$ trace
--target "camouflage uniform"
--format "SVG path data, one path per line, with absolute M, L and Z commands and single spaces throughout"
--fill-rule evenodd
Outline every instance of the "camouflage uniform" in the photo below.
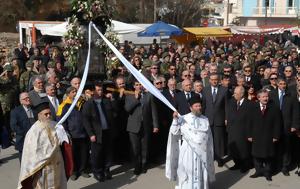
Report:
M 25 92 L 26 90 L 26 92 L 30 91 L 29 86 L 30 86 L 30 82 L 31 78 L 35 75 L 36 75 L 38 74 L 30 69 L 26 70 L 28 71 L 22 73 L 20 77 L 19 84 L 20 92 Z M 32 62 L 30 61 L 29 60 L 26 64 L 26 68 L 32 67 Z
M 17 96 L 18 92 L 18 84 L 16 79 L 12 75 L 8 77 L 2 76 L 0 79 L 0 100 L 2 112 L 2 126 L 6 127 L 7 131 L 11 134 L 10 123 L 10 112 L 17 104 L 18 100 Z M 11 65 L 7 65 L 5 66 L 4 67 L 4 71 L 11 72 L 13 72 L 13 68 Z M 9 135 L 10 137 L 12 136 L 10 135 Z

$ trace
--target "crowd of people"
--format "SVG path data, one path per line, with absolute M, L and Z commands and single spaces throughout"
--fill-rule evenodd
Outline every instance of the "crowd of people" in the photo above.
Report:
M 254 167 L 256 172 L 250 177 L 254 178 L 264 176 L 268 181 L 272 181 L 272 175 L 281 171 L 285 176 L 289 176 L 292 169 L 297 167 L 296 174 L 300 175 L 300 76 L 300 59 L 297 46 L 288 40 L 271 39 L 262 44 L 255 40 L 243 40 L 236 44 L 214 40 L 207 41 L 203 44 L 189 47 L 170 43 L 164 48 L 154 41 L 149 47 L 135 46 L 131 41 L 119 46 L 119 51 L 166 97 L 182 116 L 191 112 L 189 101 L 196 97 L 201 99 L 201 111 L 208 119 L 213 138 L 214 150 L 214 157 L 219 167 L 223 166 L 230 157 L 236 164 L 229 170 L 240 170 L 242 174 Z M 146 90 L 142 86 L 112 53 L 107 57 L 107 81 L 91 81 L 85 88 L 79 100 L 63 125 L 71 139 L 74 158 L 72 180 L 76 180 L 79 176 L 90 177 L 89 170 L 100 183 L 113 177 L 109 168 L 114 164 L 132 159 L 135 175 L 146 173 L 150 162 L 165 161 L 168 134 L 173 118 L 173 111 Z M 69 109 L 80 86 L 81 80 L 68 66 L 60 49 L 48 44 L 44 47 L 38 47 L 34 43 L 30 49 L 21 44 L 13 51 L 12 59 L 1 58 L 0 76 L 1 126 L 9 131 L 12 140 L 15 136 L 15 146 L 19 153 L 19 160 L 22 161 L 22 150 L 31 146 L 23 146 L 26 134 L 38 118 L 37 108 L 41 102 L 48 101 L 51 112 L 51 118 L 55 121 L 59 121 Z M 107 83 L 114 84 L 108 88 Z

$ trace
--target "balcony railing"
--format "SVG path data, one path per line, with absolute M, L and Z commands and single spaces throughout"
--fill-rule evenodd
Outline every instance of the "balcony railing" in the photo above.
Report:
M 297 7 L 255 7 L 253 10 L 253 16 L 263 16 L 267 15 L 269 17 L 297 17 L 299 13 Z

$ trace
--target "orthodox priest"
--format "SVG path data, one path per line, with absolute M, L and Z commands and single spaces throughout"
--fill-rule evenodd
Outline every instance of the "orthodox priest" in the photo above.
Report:
M 59 140 L 55 126 L 56 122 L 51 121 L 51 114 L 50 107 L 48 102 L 42 102 L 35 108 L 38 116 L 38 119 L 28 132 L 25 137 L 23 153 L 21 164 L 21 167 L 18 185 L 18 189 L 33 189 L 43 188 L 60 189 L 67 189 L 67 181 L 64 166 L 64 162 L 61 150 L 59 143 Z
M 208 119 L 205 116 L 201 115 L 201 101 L 199 97 L 194 97 L 189 100 L 189 103 L 191 112 L 185 115 L 181 116 L 176 112 L 173 115 L 173 121 L 170 129 L 167 148 L 166 173 L 166 177 L 173 181 L 177 181 L 176 189 L 209 189 L 209 183 L 215 181 L 215 173 L 213 161 L 214 161 L 213 152 L 213 141 Z

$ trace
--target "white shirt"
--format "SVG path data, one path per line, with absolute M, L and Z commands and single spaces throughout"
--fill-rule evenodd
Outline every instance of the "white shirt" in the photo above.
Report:
M 184 91 L 185 95 L 186 99 L 187 98 L 187 94 L 190 99 L 191 97 L 191 92 L 188 92 Z
M 248 82 L 252 79 L 251 78 L 250 76 L 246 76 L 245 78 L 246 82 Z
M 22 105 L 26 113 L 28 118 L 34 118 L 32 110 L 30 107 L 25 107 L 27 106 Z
M 59 103 L 58 99 L 54 96 L 55 97 L 51 96 L 47 95 L 47 96 L 54 108 L 57 113 L 57 109 L 59 105 Z
M 278 93 L 279 101 L 281 96 L 281 91 L 282 90 L 278 89 Z M 283 97 L 285 95 L 285 91 L 283 91 Z
M 244 100 L 244 98 L 243 98 L 239 101 L 237 102 L 239 102 L 239 106 L 241 106 Z
M 212 85 L 211 89 L 212 95 L 214 92 L 214 88 L 215 90 L 215 92 L 217 95 L 218 87 L 213 87 Z
M 266 110 L 266 105 L 264 105 L 260 103 L 260 109 L 263 110 L 264 106 Z

